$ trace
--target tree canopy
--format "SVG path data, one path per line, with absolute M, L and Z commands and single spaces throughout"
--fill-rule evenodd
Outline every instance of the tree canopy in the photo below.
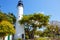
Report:
M 49 20 L 50 16 L 49 15 L 45 15 L 40 13 L 38 14 L 26 15 L 23 16 L 22 20 L 20 20 L 20 24 L 24 24 L 25 26 L 25 23 L 29 25 L 32 25 L 32 27 L 39 27 L 48 25 Z
M 6 36 L 7 35 L 14 34 L 15 33 L 14 24 L 16 20 L 15 16 L 11 13 L 7 14 L 2 12 L 0 12 L 0 37 Z
M 50 16 L 49 15 L 45 15 L 40 13 L 35 13 L 35 14 L 23 15 L 22 21 L 21 19 L 19 22 L 19 23 L 25 25 L 25 31 L 26 35 L 29 35 L 28 39 L 29 37 L 33 38 L 35 32 L 38 26 L 40 29 L 43 25 L 44 27 L 48 25 L 49 20 Z
M 2 20 L 6 20 L 13 24 L 16 22 L 16 17 L 12 14 L 14 13 L 8 13 L 8 14 L 1 12 L 0 13 L 0 22 Z
M 15 30 L 13 24 L 12 24 L 9 22 L 5 20 L 4 20 L 0 22 L 0 36 L 4 36 L 12 34 L 16 33 L 15 32 Z

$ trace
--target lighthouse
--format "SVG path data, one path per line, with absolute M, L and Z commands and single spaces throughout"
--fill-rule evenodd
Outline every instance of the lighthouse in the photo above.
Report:
M 14 36 L 14 39 L 23 38 L 24 38 L 24 34 L 25 34 L 24 30 L 24 26 L 22 25 L 20 25 L 19 21 L 22 19 L 23 15 L 23 2 L 20 0 L 19 0 L 17 6 L 18 11 L 16 21 L 16 25 L 15 26 L 16 32 Z

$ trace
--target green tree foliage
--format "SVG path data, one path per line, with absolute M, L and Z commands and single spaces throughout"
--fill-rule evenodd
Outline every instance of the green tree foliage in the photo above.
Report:
M 36 31 L 36 35 L 39 35 L 41 37 L 59 37 L 60 35 L 60 30 L 59 32 L 60 28 L 58 26 L 48 25 L 44 31 Z
M 45 33 L 47 33 L 47 35 L 51 37 L 55 37 L 59 35 L 60 35 L 60 30 L 59 32 L 60 28 L 57 26 L 50 25 L 46 27 L 48 28 L 45 30 Z
M 22 19 L 23 20 L 18 21 L 21 22 L 19 23 L 25 25 L 27 29 L 28 32 L 29 30 L 28 35 L 32 34 L 34 34 L 36 29 L 37 29 L 37 27 L 41 28 L 43 26 L 47 26 L 49 21 L 50 16 L 49 15 L 45 15 L 40 13 L 36 14 L 37 13 L 29 15 L 24 15 Z M 31 30 L 31 28 L 32 28 L 32 29 Z M 31 34 L 29 34 L 29 33 L 30 33 Z
M 22 20 L 20 20 L 20 24 L 24 24 L 24 26 L 26 22 L 28 24 L 26 25 L 30 25 L 28 26 L 32 25 L 32 27 L 40 27 L 48 25 L 49 19 L 50 17 L 48 15 L 40 14 L 41 13 L 38 14 L 26 15 L 23 16 Z
M 6 36 L 7 35 L 14 34 L 15 33 L 14 24 L 16 20 L 16 17 L 11 13 L 7 14 L 0 11 L 0 37 Z
M 9 22 L 5 20 L 4 22 L 4 20 L 0 22 L 0 38 L 2 36 L 11 35 L 9 34 L 14 34 L 15 33 L 15 29 L 13 28 L 14 26 Z
M 7 18 L 8 18 L 8 22 L 9 21 L 14 24 L 15 24 L 16 20 L 15 14 L 14 16 L 13 13 L 8 13 Z
M 35 40 L 51 40 L 51 39 L 43 37 L 39 37 L 41 38 L 35 38 Z
M 13 24 L 16 22 L 16 17 L 12 14 L 14 13 L 8 13 L 8 14 L 1 12 L 0 13 L 0 22 L 2 20 L 6 20 Z
M 0 21 L 5 20 L 7 20 L 7 15 L 1 12 L 0 13 Z

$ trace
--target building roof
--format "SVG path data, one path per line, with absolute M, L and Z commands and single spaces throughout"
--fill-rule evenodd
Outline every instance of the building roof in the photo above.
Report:
M 23 2 L 20 0 L 18 1 L 18 5 L 16 6 L 23 6 Z

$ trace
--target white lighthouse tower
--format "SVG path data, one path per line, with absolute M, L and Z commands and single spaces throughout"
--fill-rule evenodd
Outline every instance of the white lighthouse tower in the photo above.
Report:
M 25 35 L 24 30 L 24 26 L 19 24 L 19 20 L 21 20 L 23 16 L 23 4 L 21 0 L 17 3 L 19 4 L 17 6 L 18 10 L 16 22 L 16 27 L 15 25 L 16 31 L 14 38 L 16 39 L 20 38 L 24 38 L 24 33 Z

